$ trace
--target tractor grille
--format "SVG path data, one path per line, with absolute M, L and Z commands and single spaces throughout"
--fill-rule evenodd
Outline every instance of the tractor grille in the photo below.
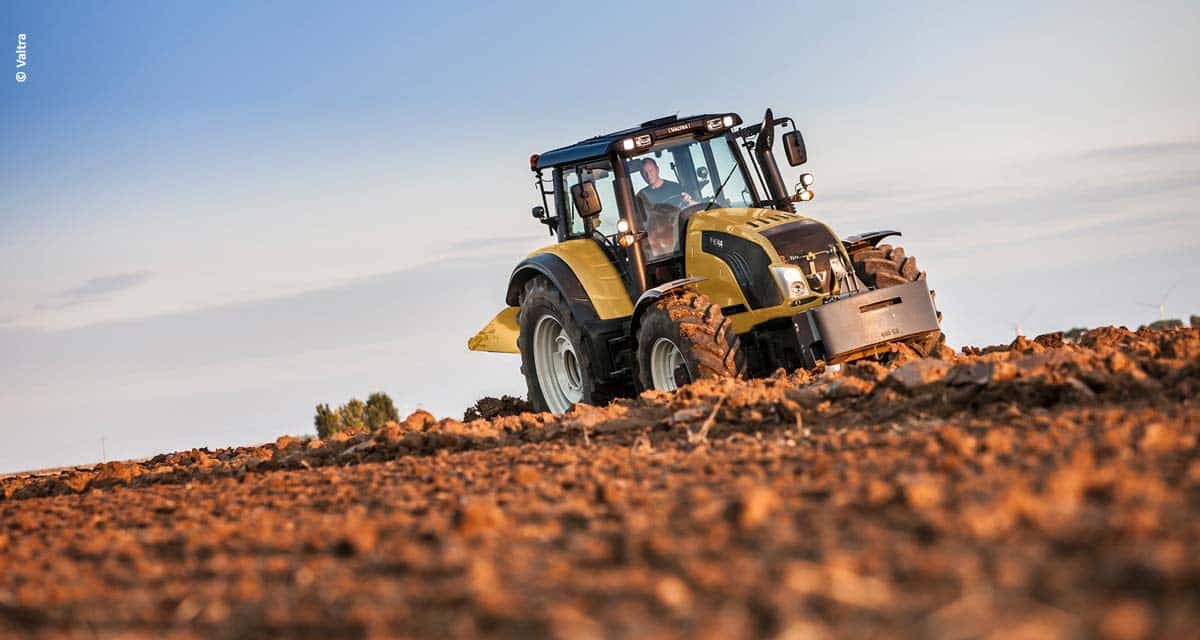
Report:
M 818 293 L 830 293 L 834 284 L 830 263 L 829 249 L 837 249 L 838 241 L 825 225 L 811 220 L 799 220 L 770 228 L 759 232 L 769 241 L 783 260 L 788 263 L 798 265 L 807 276 L 810 289 Z M 809 262 L 808 253 L 814 253 L 814 260 Z

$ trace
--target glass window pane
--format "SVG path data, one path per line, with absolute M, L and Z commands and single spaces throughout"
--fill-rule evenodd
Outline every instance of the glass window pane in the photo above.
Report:
M 616 226 L 619 219 L 619 213 L 615 192 L 615 179 L 606 161 L 573 168 L 563 168 L 563 175 L 565 186 L 564 192 L 567 202 L 570 236 L 590 236 L 589 230 L 585 228 L 585 220 L 577 213 L 571 194 L 571 187 L 578 184 L 582 181 L 594 184 L 601 203 L 601 211 L 598 217 L 598 230 L 605 235 L 614 235 L 618 232 Z

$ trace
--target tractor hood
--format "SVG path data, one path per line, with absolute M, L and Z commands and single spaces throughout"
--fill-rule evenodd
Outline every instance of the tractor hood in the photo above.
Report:
M 728 208 L 695 213 L 686 222 L 686 275 L 707 278 L 698 288 L 725 311 L 733 320 L 736 331 L 746 330 L 758 323 L 772 318 L 789 316 L 840 294 L 849 259 L 838 237 L 824 223 L 790 212 L 756 208 Z M 804 280 L 803 292 L 797 293 L 784 281 L 796 283 L 798 279 Z
M 837 254 L 842 258 L 842 264 L 849 264 L 849 257 L 845 253 L 839 238 L 824 223 L 794 213 L 762 208 L 732 208 L 713 210 L 696 214 L 689 225 L 717 231 L 750 241 L 766 250 L 772 262 L 799 265 L 809 277 L 809 287 L 814 293 L 827 294 L 832 293 L 831 256 Z

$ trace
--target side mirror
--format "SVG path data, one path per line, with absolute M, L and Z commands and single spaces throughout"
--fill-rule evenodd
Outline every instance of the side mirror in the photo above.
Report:
M 783 135 L 783 139 L 787 160 L 791 166 L 799 166 L 807 162 L 807 156 L 805 144 L 800 132 L 796 129 Z
M 601 202 L 593 182 L 582 182 L 582 183 L 571 186 L 570 190 L 575 207 L 581 217 L 586 218 L 597 215 L 601 212 L 602 208 Z
M 546 215 L 545 208 L 542 206 L 534 206 L 532 209 L 532 217 L 539 220 L 543 220 Z

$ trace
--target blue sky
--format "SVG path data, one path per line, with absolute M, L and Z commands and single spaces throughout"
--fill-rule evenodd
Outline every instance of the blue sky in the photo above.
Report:
M 464 340 L 502 305 L 503 282 L 518 257 L 547 240 L 527 211 L 535 200 L 526 163 L 528 154 L 664 114 L 732 110 L 752 121 L 766 105 L 795 117 L 806 134 L 817 199 L 803 210 L 845 234 L 883 227 L 903 229 L 905 246 L 929 270 L 953 345 L 1009 341 L 1018 322 L 1029 335 L 1084 324 L 1139 324 L 1156 319 L 1160 300 L 1172 318 L 1200 312 L 1200 73 L 1200 11 L 1194 3 L 1047 3 L 784 6 L 777 3 L 395 4 L 44 2 L 0 5 L 0 37 L 15 48 L 17 33 L 28 34 L 27 82 L 0 75 L 0 395 L 1 471 L 96 460 L 103 435 L 109 457 L 143 456 L 170 449 L 256 442 L 311 430 L 312 405 L 384 389 L 401 405 L 453 416 L 481 395 L 524 392 L 515 357 L 467 353 Z

